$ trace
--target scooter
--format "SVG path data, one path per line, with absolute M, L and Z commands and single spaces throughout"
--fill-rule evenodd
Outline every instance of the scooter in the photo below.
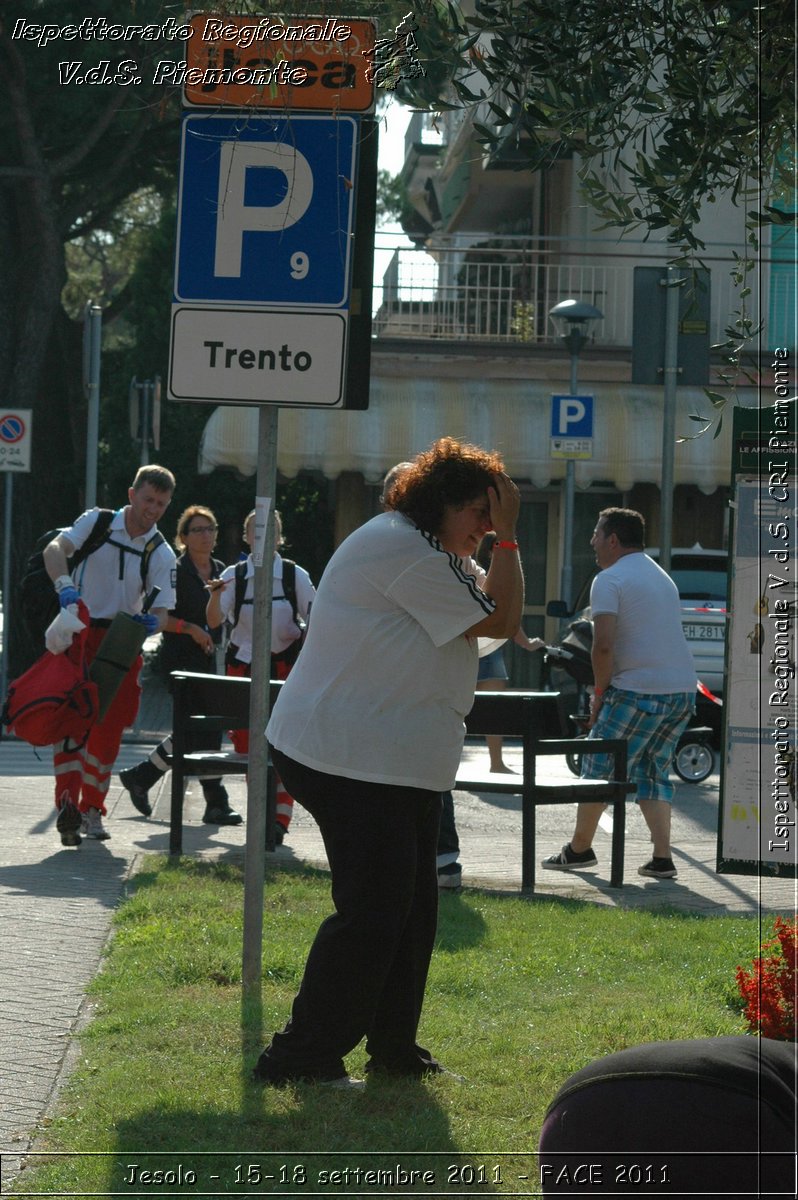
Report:
M 589 719 L 590 690 L 593 684 L 593 676 L 590 649 L 592 645 L 592 622 L 581 618 L 571 624 L 567 634 L 559 645 L 546 645 L 544 650 L 546 663 L 564 670 L 577 684 L 577 710 L 568 716 L 579 736 L 586 738 Z M 677 744 L 673 761 L 673 770 L 685 783 L 702 783 L 716 769 L 716 755 L 713 743 L 714 731 L 709 725 L 693 723 L 684 730 Z M 722 701 L 699 680 L 697 690 L 697 705 L 701 703 L 722 706 Z M 571 753 L 565 756 L 568 767 L 576 775 L 580 775 L 582 754 Z

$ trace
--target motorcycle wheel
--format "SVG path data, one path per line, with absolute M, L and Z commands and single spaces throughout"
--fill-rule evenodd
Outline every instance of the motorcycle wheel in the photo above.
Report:
M 566 754 L 566 763 L 571 773 L 577 777 L 580 777 L 581 769 L 582 756 L 583 755 L 571 752 Z
M 684 781 L 690 783 L 699 783 L 703 781 L 715 770 L 715 754 L 711 747 L 703 742 L 686 742 L 677 749 L 673 762 L 675 773 Z

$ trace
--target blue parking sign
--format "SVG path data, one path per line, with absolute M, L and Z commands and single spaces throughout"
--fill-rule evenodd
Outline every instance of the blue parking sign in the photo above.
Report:
M 176 263 L 174 288 L 176 301 L 246 304 L 277 308 L 346 307 L 349 301 L 358 125 L 358 117 L 295 114 L 287 118 L 246 114 L 231 116 L 188 114 L 183 121 Z
M 593 395 L 552 395 L 551 426 L 551 438 L 593 438 Z

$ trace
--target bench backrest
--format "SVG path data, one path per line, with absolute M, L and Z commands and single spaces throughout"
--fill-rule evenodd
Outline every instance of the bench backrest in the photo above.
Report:
M 217 719 L 219 728 L 247 728 L 249 723 L 250 694 L 251 680 L 247 677 L 238 677 L 188 672 L 172 672 L 175 723 L 180 724 L 192 716 L 199 715 L 208 718 L 207 728 Z M 270 703 L 273 706 L 282 683 L 272 680 Z
M 472 735 L 494 734 L 523 737 L 529 735 L 539 738 L 558 737 L 561 731 L 561 723 L 559 709 L 559 692 L 537 692 L 477 691 L 473 706 L 465 721 L 467 734 Z

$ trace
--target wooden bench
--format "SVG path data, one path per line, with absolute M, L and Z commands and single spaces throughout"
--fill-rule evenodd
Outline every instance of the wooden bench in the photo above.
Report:
M 538 805 L 565 804 L 577 802 L 611 803 L 613 811 L 613 830 L 611 848 L 611 887 L 622 887 L 625 832 L 625 804 L 627 795 L 636 790 L 627 780 L 627 744 L 625 740 L 598 739 L 591 743 L 591 752 L 609 754 L 613 759 L 613 774 L 609 781 L 572 780 L 566 783 L 542 784 L 537 781 L 538 757 L 584 752 L 585 739 L 556 737 L 562 727 L 562 713 L 558 694 L 551 692 L 480 692 L 476 693 L 474 705 L 465 722 L 468 735 L 497 735 L 520 737 L 522 741 L 523 767 L 520 775 L 477 773 L 471 764 L 461 763 L 455 787 L 460 790 L 522 796 L 522 891 L 533 892 L 535 887 L 536 849 L 535 814 Z
M 468 763 L 461 763 L 456 789 L 522 796 L 522 890 L 532 892 L 535 884 L 535 810 L 537 805 L 595 801 L 613 804 L 611 886 L 622 887 L 626 796 L 635 788 L 626 781 L 626 741 L 593 741 L 591 751 L 612 754 L 614 761 L 613 779 L 607 782 L 573 780 L 566 784 L 540 784 L 537 780 L 537 760 L 539 756 L 583 751 L 584 739 L 554 737 L 563 726 L 558 693 L 549 692 L 502 692 L 476 692 L 473 708 L 465 721 L 468 735 L 497 734 L 521 738 L 523 758 L 522 775 L 478 774 Z M 183 790 L 187 778 L 247 774 L 249 757 L 230 750 L 212 751 L 188 750 L 188 735 L 249 727 L 250 678 L 173 671 L 173 750 L 169 854 L 182 854 Z M 274 771 L 267 770 L 267 839 L 273 826 L 275 810 Z M 282 683 L 271 681 L 270 708 L 274 705 Z
M 247 774 L 248 756 L 231 750 L 211 751 L 189 750 L 190 739 L 201 733 L 216 733 L 249 726 L 250 678 L 186 672 L 173 672 L 173 725 L 172 738 L 173 748 L 169 853 L 175 855 L 182 854 L 183 801 L 185 782 L 188 778 Z M 267 770 L 267 807 L 266 814 L 267 844 L 272 835 L 276 807 L 273 771 Z M 280 681 L 271 681 L 270 707 L 274 703 L 282 685 Z

